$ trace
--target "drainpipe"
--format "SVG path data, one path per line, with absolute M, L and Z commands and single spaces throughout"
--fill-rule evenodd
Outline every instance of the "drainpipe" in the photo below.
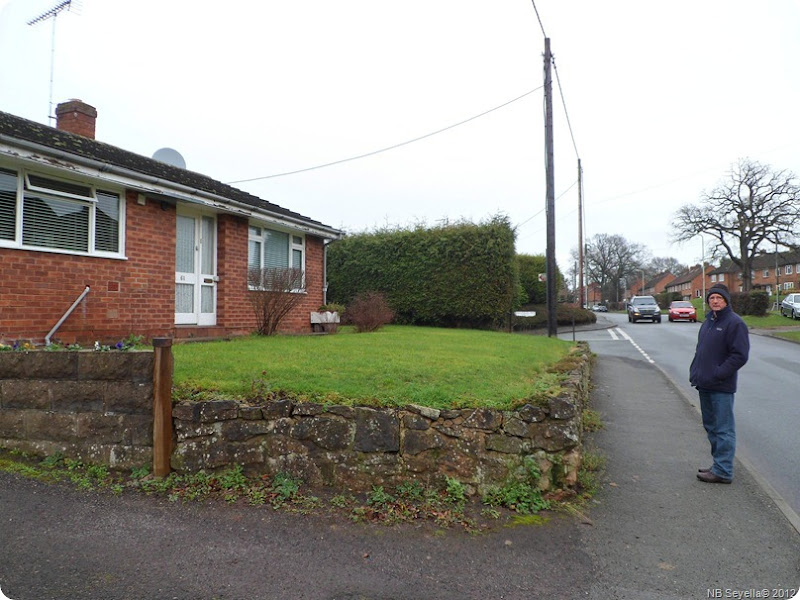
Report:
M 77 306 L 85 297 L 90 291 L 90 286 L 87 285 L 84 290 L 71 306 L 50 331 L 45 338 L 45 342 L 46 346 L 50 346 L 51 344 L 50 340 L 52 336 L 58 329 L 63 323 L 71 314 Z
M 327 293 L 328 289 L 327 270 L 327 254 L 328 246 L 333 243 L 342 239 L 344 239 L 341 237 L 334 239 L 324 242 L 323 259 L 323 305 L 327 305 Z

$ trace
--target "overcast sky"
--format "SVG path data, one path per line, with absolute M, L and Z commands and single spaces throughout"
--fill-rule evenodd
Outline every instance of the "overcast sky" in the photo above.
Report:
M 800 0 L 675 0 L 671 2 L 572 0 L 536 0 L 541 26 L 531 0 L 260 0 L 76 0 L 78 7 L 56 18 L 53 104 L 76 97 L 98 108 L 97 139 L 149 157 L 163 146 L 179 150 L 190 169 L 225 182 L 264 178 L 234 185 L 277 204 L 348 232 L 465 219 L 478 222 L 503 213 L 517 228 L 517 252 L 542 255 L 546 250 L 543 74 L 544 28 L 554 54 L 556 239 L 558 267 L 568 271 L 578 240 L 577 158 L 584 169 L 585 237 L 607 232 L 647 246 L 653 256 L 672 256 L 688 264 L 701 260 L 701 239 L 680 246 L 669 243 L 669 224 L 676 209 L 714 187 L 738 159 L 747 157 L 800 175 Z M 61 0 L 0 0 L 0 109 L 41 123 L 49 123 L 52 18 L 32 26 L 26 23 Z M 378 154 L 292 175 L 274 176 L 362 155 L 428 136 Z

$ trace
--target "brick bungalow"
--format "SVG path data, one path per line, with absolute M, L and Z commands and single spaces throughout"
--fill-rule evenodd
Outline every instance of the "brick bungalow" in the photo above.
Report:
M 0 343 L 26 339 L 41 344 L 47 337 L 67 343 L 113 342 L 129 335 L 215 338 L 253 332 L 256 322 L 249 301 L 248 273 L 254 268 L 298 269 L 303 280 L 293 292 L 302 295 L 301 303 L 283 321 L 281 332 L 311 332 L 310 314 L 324 302 L 326 244 L 344 235 L 336 229 L 198 173 L 94 140 L 97 110 L 77 99 L 58 105 L 56 129 L 0 111 Z M 52 332 L 73 303 L 74 311 Z

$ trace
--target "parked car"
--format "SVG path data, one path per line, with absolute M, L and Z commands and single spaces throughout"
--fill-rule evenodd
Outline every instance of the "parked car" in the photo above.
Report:
M 781 315 L 790 317 L 794 319 L 800 319 L 800 293 L 794 293 L 786 296 L 786 297 L 781 303 L 780 309 Z
M 668 319 L 671 323 L 677 320 L 687 320 L 693 322 L 697 322 L 697 314 L 695 309 L 691 302 L 687 301 L 674 301 L 670 303 L 668 311 Z
M 661 313 L 660 308 L 653 296 L 633 296 L 628 303 L 627 308 L 628 318 L 629 322 L 636 322 L 642 319 L 647 319 L 651 320 L 655 323 L 661 323 Z
M 606 306 L 601 304 L 594 304 L 591 308 L 592 311 L 599 312 L 607 312 L 608 310 Z

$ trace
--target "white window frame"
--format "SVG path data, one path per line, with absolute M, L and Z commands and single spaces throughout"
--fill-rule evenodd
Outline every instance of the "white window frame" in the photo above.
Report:
M 720 275 L 719 273 L 718 280 L 720 282 L 724 282 L 725 279 L 724 274 L 725 273 L 721 273 Z
M 712 274 L 710 277 L 711 282 L 713 283 L 717 281 L 717 276 L 716 274 Z
M 794 282 L 786 282 L 783 284 L 783 288 L 784 290 L 793 289 L 794 287 Z
M 14 228 L 13 239 L 0 239 L 0 247 L 42 252 L 121 259 L 125 259 L 125 225 L 126 203 L 124 191 L 110 187 L 99 189 L 92 183 L 79 182 L 50 174 L 3 166 L 0 170 L 2 174 L 16 178 L 16 190 L 6 192 L 15 194 L 14 209 Z M 86 250 L 43 244 L 24 244 L 26 227 L 30 222 L 25 220 L 26 200 L 36 199 L 55 204 L 49 206 L 75 207 L 88 209 L 86 228 Z M 98 250 L 99 238 L 97 234 L 98 212 L 102 210 L 103 200 L 116 196 L 118 201 L 116 218 L 117 230 L 117 251 Z M 53 183 L 52 188 L 42 184 L 49 181 Z M 32 183 L 31 177 L 39 180 Z M 58 184 L 63 184 L 63 188 L 59 188 Z
M 248 256 L 247 269 L 252 268 L 254 264 L 259 268 L 265 264 L 265 254 L 267 250 L 267 242 L 268 232 L 280 233 L 287 236 L 286 253 L 286 264 L 284 268 L 300 269 L 302 275 L 301 287 L 290 290 L 294 293 L 304 293 L 306 289 L 305 269 L 306 253 L 306 239 L 305 235 L 292 230 L 280 228 L 255 221 L 248 223 Z M 260 257 L 257 263 L 253 261 L 252 249 L 254 244 L 258 245 Z M 248 289 L 257 289 L 248 283 Z M 299 251 L 299 261 L 297 255 Z
M 786 275 L 791 275 L 793 272 L 792 265 L 788 264 L 786 266 L 785 264 L 784 273 Z
M 766 278 L 769 277 L 769 269 L 764 269 L 762 273 L 762 277 Z

